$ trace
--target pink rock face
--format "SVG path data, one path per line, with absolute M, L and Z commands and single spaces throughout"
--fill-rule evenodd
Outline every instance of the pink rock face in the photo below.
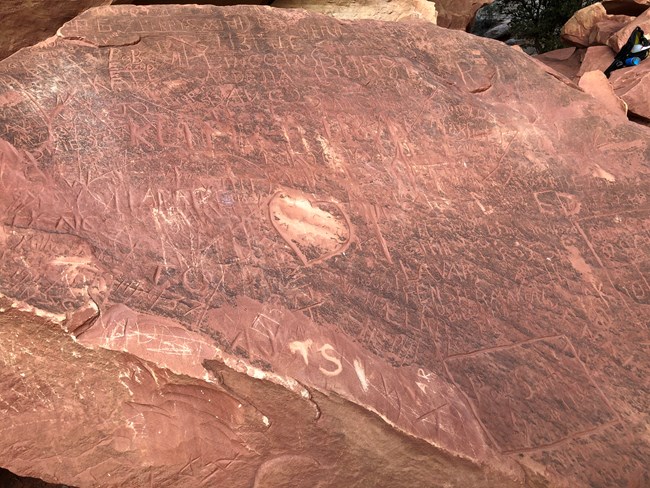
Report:
M 592 32 L 597 24 L 607 18 L 607 12 L 601 3 L 595 3 L 576 12 L 567 23 L 563 26 L 561 34 L 562 40 L 570 44 L 582 47 L 586 47 L 590 45 L 590 39 Z
M 438 25 L 449 28 L 454 29 L 466 30 L 474 20 L 477 11 L 482 7 L 490 4 L 494 0 L 435 0 L 435 4 L 438 11 Z
M 577 75 L 579 77 L 588 72 L 596 70 L 599 70 L 603 72 L 610 66 L 614 59 L 615 55 L 614 51 L 610 48 L 606 46 L 591 46 L 585 51 L 581 65 Z
M 302 12 L 250 7 L 129 7 L 93 9 L 61 28 L 59 40 L 21 52 L 0 64 L 0 291 L 18 307 L 52 313 L 80 344 L 47 331 L 43 322 L 7 333 L 1 342 L 8 386 L 27 373 L 42 394 L 31 392 L 16 409 L 0 404 L 12 427 L 0 439 L 0 464 L 15 472 L 82 486 L 174 486 L 207 486 L 349 486 L 363 478 L 369 486 L 561 486 L 621 486 L 647 483 L 650 454 L 646 429 L 647 316 L 650 302 L 649 129 L 609 115 L 597 100 L 549 76 L 524 54 L 496 43 L 423 23 L 346 22 Z M 48 376 L 40 358 L 51 358 L 52 370 L 71 364 L 93 374 L 78 385 L 69 370 Z M 33 337 L 36 346 L 25 371 L 10 356 Z M 442 449 L 450 455 L 439 478 L 430 478 Z M 88 457 L 75 450 L 77 437 L 87 439 Z M 11 449 L 20 440 L 30 455 Z M 132 362 L 147 369 L 139 377 Z
M 608 45 L 617 52 L 623 47 L 636 27 L 641 27 L 647 35 L 650 31 L 650 10 L 647 10 L 633 21 L 627 24 L 613 35 L 607 42 Z
M 47 484 L 37 479 L 20 479 L 0 473 L 2 488 L 131 487 L 205 487 L 224 486 L 239 488 L 254 486 L 310 488 L 316 486 L 354 486 L 361 478 L 371 486 L 483 486 L 524 487 L 524 483 L 487 471 L 388 427 L 381 419 L 334 395 L 325 396 L 315 391 L 304 398 L 276 385 L 253 379 L 210 361 L 204 365 L 216 381 L 208 382 L 177 375 L 126 353 L 101 350 L 93 351 L 73 342 L 57 325 L 31 314 L 10 309 L 8 300 L 0 298 L 0 382 L 3 386 L 0 402 L 3 422 L 0 454 L 3 464 L 22 474 L 65 484 Z
M 391 21 L 402 21 L 425 20 L 435 23 L 437 22 L 437 11 L 433 2 L 425 0 L 399 0 L 388 2 L 384 0 L 275 0 L 271 3 L 274 8 L 300 8 L 332 16 L 336 18 L 349 20 L 368 19 Z
M 534 58 L 563 76 L 572 81 L 576 76 L 580 69 L 582 60 L 585 50 L 583 49 L 577 49 L 574 47 L 569 47 L 548 52 L 533 56 Z
M 580 78 L 579 85 L 584 91 L 600 101 L 605 109 L 609 111 L 614 117 L 627 118 L 627 106 L 615 93 L 607 78 L 601 69 L 584 73 Z
M 589 45 L 606 45 L 609 38 L 621 29 L 628 23 L 634 20 L 634 17 L 619 15 L 608 16 L 605 20 L 596 23 L 591 31 L 589 38 Z
M 650 120 L 650 60 L 646 60 L 633 69 L 625 69 L 616 71 L 612 73 L 611 80 L 612 85 L 617 95 L 623 99 L 627 104 L 630 112 L 645 119 Z
M 21 0 L 3 0 L 0 4 L 0 59 L 3 59 L 19 49 L 39 42 L 54 34 L 62 24 L 88 8 L 114 3 L 114 0 L 63 0 L 54 2 L 47 0 L 32 0 L 28 2 Z

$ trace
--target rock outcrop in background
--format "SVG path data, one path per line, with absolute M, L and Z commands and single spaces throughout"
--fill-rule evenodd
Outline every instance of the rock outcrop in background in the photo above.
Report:
M 646 34 L 650 34 L 650 3 L 646 0 L 635 1 L 613 1 L 594 4 L 578 12 L 574 16 L 563 28 L 562 37 L 566 43 L 575 47 L 554 51 L 537 56 L 538 59 L 582 87 L 589 87 L 586 91 L 604 102 L 606 110 L 616 113 L 628 113 L 637 121 L 644 124 L 650 123 L 650 60 L 643 61 L 640 65 L 630 68 L 614 71 L 609 80 L 600 78 L 594 71 L 602 73 L 613 61 L 616 54 L 627 41 L 634 28 L 640 26 Z
M 300 11 L 263 7 L 118 7 L 92 9 L 61 28 L 57 37 L 0 62 L 0 291 L 6 298 L 0 305 L 0 409 L 4 422 L 0 439 L 0 465 L 19 475 L 77 486 L 371 486 L 644 486 L 650 483 L 647 429 L 648 311 L 650 300 L 649 129 L 608 114 L 596 100 L 545 72 L 533 59 L 502 44 L 420 22 L 345 21 Z
M 438 25 L 452 29 L 467 30 L 473 21 L 478 10 L 485 5 L 489 4 L 494 0 L 437 0 L 435 2 L 438 13 Z
M 478 36 L 498 40 L 512 45 L 516 43 L 511 33 L 510 22 L 509 16 L 498 11 L 499 2 L 494 2 L 479 9 L 469 30 L 469 32 Z

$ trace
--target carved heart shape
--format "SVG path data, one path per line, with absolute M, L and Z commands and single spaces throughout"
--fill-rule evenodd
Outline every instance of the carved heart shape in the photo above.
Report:
M 291 248 L 305 266 L 312 266 L 344 252 L 350 245 L 352 238 L 352 226 L 346 213 L 337 202 L 330 200 L 311 200 L 307 195 L 295 190 L 279 190 L 270 198 L 268 205 L 270 222 L 280 235 Z

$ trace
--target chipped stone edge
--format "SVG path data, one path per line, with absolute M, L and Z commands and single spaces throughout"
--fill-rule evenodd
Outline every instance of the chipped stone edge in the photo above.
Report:
M 264 371 L 251 365 L 242 359 L 228 355 L 215 346 L 215 356 L 206 360 L 217 360 L 233 371 L 245 374 L 249 377 L 278 385 L 298 395 L 309 402 L 315 408 L 315 420 L 320 419 L 321 409 L 312 397 L 309 388 L 327 396 L 332 393 L 351 403 L 360 407 L 377 416 L 387 425 L 399 433 L 423 441 L 442 452 L 498 472 L 515 480 L 524 480 L 525 474 L 522 467 L 493 452 L 485 459 L 479 459 L 466 454 L 450 450 L 442 446 L 427 436 L 420 436 L 393 422 L 375 408 L 362 402 L 348 394 L 338 390 L 328 392 L 314 386 L 306 387 L 293 377 L 280 375 L 275 373 Z M 76 343 L 85 348 L 92 350 L 93 348 L 79 342 L 74 335 L 65 329 L 64 324 L 69 317 L 65 314 L 58 314 L 30 305 L 23 301 L 12 298 L 0 292 L 0 298 L 12 302 L 8 307 L 0 307 L 0 313 L 13 309 L 47 319 L 56 325 Z M 191 376 L 198 380 L 203 381 L 209 384 L 218 384 L 218 381 L 207 369 L 203 377 Z M 112 349 L 101 346 L 96 346 L 100 349 L 125 353 L 149 361 L 127 350 Z M 166 365 L 162 365 L 154 362 L 158 368 L 166 369 L 174 374 L 186 374 Z M 97 306 L 92 299 L 86 305 L 98 311 Z M 268 426 L 269 419 L 265 417 L 264 424 Z
M 63 324 L 68 317 L 64 314 L 59 314 L 47 311 L 34 306 L 30 305 L 23 301 L 18 300 L 8 296 L 0 292 L 0 299 L 4 299 L 10 301 L 11 303 L 8 308 L 4 307 L 0 307 L 0 313 L 4 313 L 9 309 L 15 309 L 22 312 L 30 313 L 42 318 L 45 318 L 59 325 Z

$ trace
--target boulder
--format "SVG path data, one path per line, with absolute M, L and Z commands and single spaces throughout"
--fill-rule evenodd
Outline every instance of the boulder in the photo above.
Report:
M 586 47 L 590 45 L 590 37 L 596 25 L 607 18 L 607 12 L 601 3 L 595 3 L 584 8 L 575 13 L 563 27 L 561 33 L 561 37 L 563 41 L 569 44 L 582 47 Z
M 576 78 L 578 72 L 579 72 L 585 50 L 586 49 L 577 49 L 574 47 L 569 47 L 547 52 L 532 57 L 570 80 Z
M 581 89 L 601 102 L 603 106 L 613 117 L 627 119 L 627 106 L 625 102 L 617 96 L 604 73 L 600 70 L 586 72 L 581 76 L 578 84 Z
M 623 47 L 636 27 L 641 27 L 646 34 L 650 34 L 650 10 L 647 10 L 639 16 L 633 21 L 628 23 L 622 28 L 610 37 L 606 44 L 617 52 Z
M 487 30 L 483 35 L 483 37 L 505 41 L 511 38 L 511 31 L 509 22 L 504 21 Z
M 628 23 L 633 21 L 634 17 L 622 15 L 608 15 L 606 19 L 596 23 L 591 31 L 589 38 L 589 45 L 606 45 L 610 37 L 624 27 Z
M 613 63 L 615 54 L 612 49 L 606 46 L 591 46 L 585 51 L 580 68 L 576 76 L 581 77 L 586 73 L 591 71 L 598 70 L 603 72 Z
M 438 25 L 452 29 L 467 30 L 473 22 L 477 12 L 480 8 L 491 3 L 494 0 L 436 0 L 435 3 L 438 14 Z
M 650 482 L 646 413 L 648 272 L 649 255 L 650 129 L 610 115 L 598 100 L 550 76 L 526 55 L 500 43 L 423 22 L 346 21 L 298 10 L 251 7 L 220 8 L 195 5 L 93 8 L 61 28 L 56 39 L 18 53 L 0 63 L 0 292 L 7 298 L 0 303 L 0 465 L 16 474 L 79 487 L 205 487 L 454 486 L 458 487 L 645 486 Z
M 283 8 L 301 8 L 343 19 L 371 19 L 387 21 L 424 20 L 436 23 L 438 14 L 434 3 L 426 0 L 395 0 L 391 1 L 379 0 L 338 0 L 334 1 L 330 0 L 321 1 L 307 0 L 276 0 L 272 3 L 272 7 Z
M 628 106 L 629 111 L 635 115 L 650 121 L 650 60 L 644 60 L 640 65 L 633 68 L 622 69 L 613 72 L 611 76 L 611 83 L 616 93 Z

